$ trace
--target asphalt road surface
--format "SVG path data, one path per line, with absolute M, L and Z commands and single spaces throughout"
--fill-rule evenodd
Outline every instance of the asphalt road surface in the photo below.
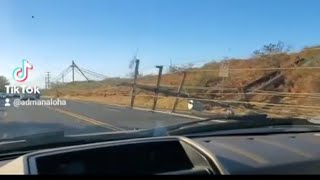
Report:
M 66 106 L 27 106 L 13 107 L 12 105 L 9 107 L 5 107 L 5 100 L 0 98 L 0 139 L 20 136 L 45 132 L 49 132 L 63 130 L 67 134 L 81 134 L 116 131 L 123 130 L 142 129 L 159 127 L 193 121 L 197 121 L 195 119 L 160 113 L 151 112 L 131 109 L 123 107 L 116 107 L 89 102 L 71 101 L 68 100 Z

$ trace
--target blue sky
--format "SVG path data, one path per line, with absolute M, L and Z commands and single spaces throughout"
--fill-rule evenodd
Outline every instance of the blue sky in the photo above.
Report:
M 293 50 L 299 50 L 305 46 L 320 44 L 320 26 L 319 22 L 320 12 L 320 1 L 315 0 L 163 0 L 0 0 L 0 75 L 10 76 L 13 68 L 20 65 L 23 58 L 27 58 L 35 67 L 30 81 L 35 84 L 44 85 L 44 72 L 50 71 L 54 76 L 67 67 L 73 59 L 80 66 L 110 76 L 124 76 L 129 73 L 128 63 L 139 47 L 138 56 L 141 60 L 141 68 L 147 72 L 155 65 L 168 65 L 171 58 L 174 64 L 203 61 L 228 57 L 248 57 L 256 49 L 267 43 L 276 42 L 280 40 L 293 47 Z

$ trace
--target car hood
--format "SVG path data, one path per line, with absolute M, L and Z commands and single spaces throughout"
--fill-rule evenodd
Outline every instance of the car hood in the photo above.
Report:
M 229 136 L 217 137 L 193 138 L 194 141 L 203 146 L 216 156 L 216 157 L 224 168 L 226 172 L 233 174 L 244 174 L 257 172 L 260 169 L 275 167 L 271 171 L 276 173 L 275 169 L 288 168 L 292 167 L 293 168 L 300 163 L 304 163 L 312 161 L 317 161 L 318 165 L 320 161 L 320 153 L 319 149 L 320 145 L 320 133 L 304 133 L 298 134 L 292 133 L 294 134 L 278 134 L 263 136 Z M 302 173 L 301 170 L 296 173 Z

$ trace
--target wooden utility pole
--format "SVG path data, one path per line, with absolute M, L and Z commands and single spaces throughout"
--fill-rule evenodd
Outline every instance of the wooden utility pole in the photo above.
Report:
M 179 97 L 181 94 L 181 92 L 183 88 L 186 76 L 186 72 L 183 72 L 183 76 L 180 83 L 177 94 L 174 104 L 172 110 L 172 112 L 175 112 L 176 107 L 178 103 Z
M 45 76 L 45 89 L 49 89 L 47 87 L 47 76 Z
M 75 64 L 73 60 L 72 62 L 72 81 L 73 83 L 75 79 L 74 76 L 74 72 Z
M 157 82 L 157 84 L 155 90 L 154 102 L 153 105 L 152 110 L 155 110 L 158 98 L 159 88 L 162 74 L 163 66 L 157 66 L 155 67 L 159 69 L 158 77 Z
M 49 89 L 50 87 L 50 72 L 45 72 L 47 73 L 46 78 L 46 89 Z
M 137 79 L 139 72 L 139 65 L 140 61 L 141 60 L 137 59 L 135 61 L 135 68 L 134 77 L 134 81 L 132 87 L 131 98 L 131 102 L 130 106 L 131 108 L 135 105 L 134 104 L 136 89 L 136 85 Z

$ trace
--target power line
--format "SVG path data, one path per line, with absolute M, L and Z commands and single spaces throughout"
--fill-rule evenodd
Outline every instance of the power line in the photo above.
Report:
M 198 61 L 185 62 L 185 63 L 172 64 L 172 61 L 170 65 L 163 65 L 166 66 L 178 66 L 191 64 L 204 63 L 209 63 L 214 61 L 212 60 L 200 60 Z
M 106 78 L 109 77 L 102 74 L 89 70 L 78 66 L 78 68 L 79 68 L 83 71 L 85 71 L 90 74 L 90 73 L 94 75 L 104 77 Z
M 76 67 L 81 74 L 81 75 L 85 77 L 88 82 L 89 80 L 87 77 L 77 65 L 73 62 L 74 66 L 75 67 Z
M 231 103 L 238 104 L 244 104 L 261 105 L 272 106 L 281 107 L 304 108 L 319 109 L 320 111 L 320 107 L 316 106 L 303 105 L 285 104 L 279 104 L 263 102 L 253 102 L 255 101 L 248 102 L 242 101 L 224 100 L 217 100 L 202 98 L 191 98 L 179 97 L 179 99 L 190 100 L 202 101 L 207 102 Z M 157 96 L 160 98 L 169 98 L 173 99 L 177 97 L 171 96 Z M 137 95 L 137 97 L 154 97 L 154 95 Z
M 62 80 L 63 84 L 64 83 L 64 79 L 70 72 L 72 69 L 72 81 L 74 81 L 74 79 L 75 67 L 81 74 L 81 75 L 85 77 L 88 82 L 89 80 L 90 79 L 86 76 L 88 75 L 92 76 L 96 78 L 105 79 L 109 77 L 104 75 L 103 75 L 80 67 L 75 64 L 73 60 L 72 63 L 73 64 L 69 66 L 58 75 L 56 77 L 52 78 L 52 81 L 58 81 Z M 47 85 L 47 81 L 46 79 L 46 83 Z
M 107 78 L 108 76 L 103 75 L 89 70 L 82 68 L 79 69 L 84 72 L 93 76 L 99 77 L 102 78 Z
M 57 79 L 63 75 L 65 75 L 66 72 L 70 69 L 71 69 L 71 66 L 70 66 L 67 68 L 58 75 L 55 79 Z
M 57 76 L 53 78 L 52 77 L 52 81 L 58 81 L 63 77 L 65 77 L 67 73 L 65 73 L 69 71 L 70 68 L 71 70 L 71 66 L 70 66 L 64 70 Z
M 170 59 L 170 63 L 168 66 L 167 64 L 162 66 L 167 67 L 179 66 L 192 64 L 195 65 L 193 64 L 204 63 L 209 63 L 213 61 L 214 60 L 204 60 L 194 61 L 182 63 L 174 64 L 172 63 L 172 59 Z M 155 67 L 154 65 L 149 65 L 151 66 L 147 66 L 143 67 L 140 71 L 143 71 L 148 70 Z
M 320 69 L 320 67 L 319 66 L 315 66 L 313 67 L 301 67 L 285 68 L 280 68 L 282 67 L 278 68 L 251 68 L 235 69 L 229 69 L 229 71 L 255 71 L 272 70 L 298 70 L 315 69 Z M 195 70 L 189 69 L 191 70 L 183 70 L 175 72 L 175 73 L 180 72 L 218 72 L 221 70 L 219 69 L 206 69 L 208 70 L 204 69 L 200 70 L 194 69 Z

